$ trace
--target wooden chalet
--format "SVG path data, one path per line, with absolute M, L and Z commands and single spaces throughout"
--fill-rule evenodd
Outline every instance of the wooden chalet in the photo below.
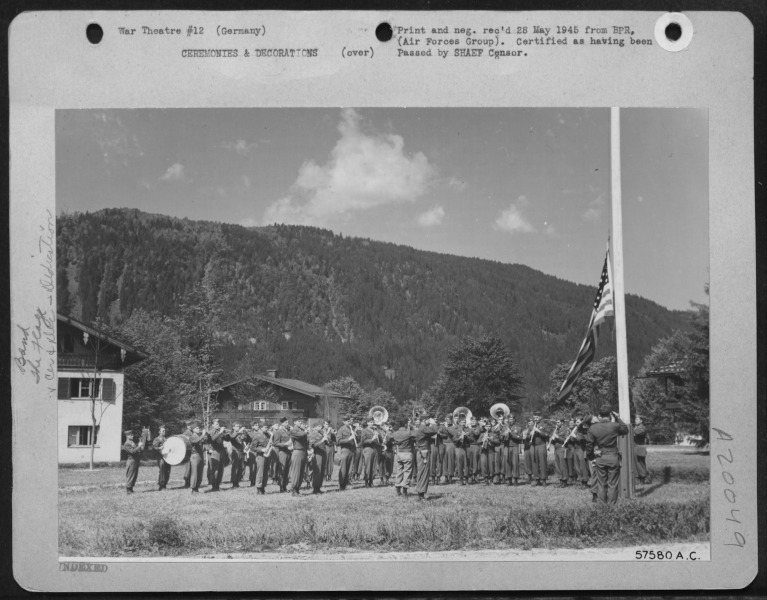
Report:
M 67 464 L 87 462 L 90 458 L 91 441 L 94 434 L 91 412 L 91 402 L 96 402 L 97 427 L 95 433 L 94 461 L 99 462 L 119 462 L 122 442 L 122 426 L 124 371 L 127 367 L 147 358 L 148 355 L 123 342 L 69 316 L 57 314 L 58 457 L 60 463 Z
M 269 424 L 285 417 L 291 420 L 302 416 L 310 422 L 328 420 L 335 426 L 338 420 L 338 401 L 347 397 L 330 390 L 300 380 L 280 377 L 277 370 L 269 370 L 264 374 L 256 374 L 227 383 L 215 390 L 218 409 L 214 412 L 213 416 L 226 419 L 230 423 L 236 420 L 248 425 L 254 420 L 265 419 Z

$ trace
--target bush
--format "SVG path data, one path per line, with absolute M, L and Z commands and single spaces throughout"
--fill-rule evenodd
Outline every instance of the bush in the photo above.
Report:
M 619 543 L 624 545 L 698 539 L 709 536 L 710 509 L 708 499 L 701 499 L 688 503 L 645 503 L 640 500 L 632 500 L 609 506 L 591 504 L 587 507 L 564 508 L 560 510 L 510 511 L 498 526 L 498 533 L 515 545 L 530 546 L 547 546 L 554 542 L 558 545 L 569 539 L 569 546 L 576 540 L 586 546 L 615 545 Z

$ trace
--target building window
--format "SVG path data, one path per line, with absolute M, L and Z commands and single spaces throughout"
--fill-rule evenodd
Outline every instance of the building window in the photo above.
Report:
M 264 401 L 257 401 L 253 403 L 253 409 L 257 411 L 266 411 L 267 409 L 267 403 Z
M 89 399 L 93 397 L 100 400 L 101 386 L 101 380 L 97 378 L 96 379 L 90 378 L 85 379 L 75 378 L 70 379 L 71 399 Z M 94 388 L 95 384 L 95 393 L 93 392 Z
M 282 405 L 282 410 L 295 410 L 295 405 L 296 403 L 292 401 L 284 401 L 280 404 Z
M 93 430 L 93 426 L 68 426 L 68 447 L 80 447 L 84 446 L 89 447 L 91 444 L 91 437 Z M 96 428 L 96 434 L 95 445 L 98 441 L 99 425 Z
M 114 402 L 116 398 L 116 385 L 114 380 L 110 378 L 77 378 L 59 377 L 58 382 L 58 399 L 62 400 L 75 399 L 79 400 L 90 399 L 92 395 L 94 399 L 106 402 Z

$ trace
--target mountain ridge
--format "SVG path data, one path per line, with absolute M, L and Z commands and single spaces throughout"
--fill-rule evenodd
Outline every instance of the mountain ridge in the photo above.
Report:
M 539 397 L 549 389 L 548 375 L 559 363 L 573 361 L 583 338 L 596 287 L 574 283 L 524 265 L 422 250 L 403 245 L 347 236 L 316 227 L 279 225 L 252 227 L 209 221 L 197 221 L 127 209 L 106 209 L 91 213 L 61 213 L 57 219 L 57 268 L 58 310 L 87 322 L 98 318 L 117 326 L 139 308 L 169 314 L 193 287 L 202 282 L 224 294 L 222 331 L 231 346 L 230 367 L 252 339 L 265 340 L 273 352 L 277 367 L 287 375 L 321 384 L 342 375 L 353 375 L 362 385 L 382 387 L 403 398 L 426 388 L 437 377 L 448 348 L 465 336 L 499 335 L 520 364 L 528 396 Z M 626 295 L 630 374 L 635 373 L 654 344 L 677 329 L 687 329 L 688 312 L 667 309 L 649 299 Z M 602 343 L 596 358 L 614 354 L 610 344 Z M 283 338 L 290 331 L 290 344 Z

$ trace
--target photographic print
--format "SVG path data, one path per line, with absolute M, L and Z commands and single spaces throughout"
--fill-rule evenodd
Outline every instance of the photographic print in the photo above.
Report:
M 61 556 L 125 557 L 322 556 L 333 554 L 599 548 L 691 542 L 693 556 L 708 558 L 709 521 L 708 258 L 708 121 L 704 109 L 622 109 L 620 136 L 630 417 L 620 430 L 612 262 L 606 259 L 611 237 L 610 109 L 570 108 L 257 108 L 252 109 L 62 110 L 56 114 L 59 538 Z M 589 437 L 592 421 L 613 423 L 611 438 Z M 621 491 L 619 471 L 632 478 Z M 632 447 L 618 448 L 616 433 Z
M 10 38 L 11 256 L 11 370 L 13 430 L 46 432 L 32 453 L 24 436 L 13 437 L 13 569 L 20 587 L 48 591 L 206 591 L 223 580 L 231 591 L 492 590 L 712 589 L 747 586 L 756 571 L 756 392 L 752 38 L 746 18 L 734 13 L 570 12 L 161 12 L 25 13 L 13 22 Z

